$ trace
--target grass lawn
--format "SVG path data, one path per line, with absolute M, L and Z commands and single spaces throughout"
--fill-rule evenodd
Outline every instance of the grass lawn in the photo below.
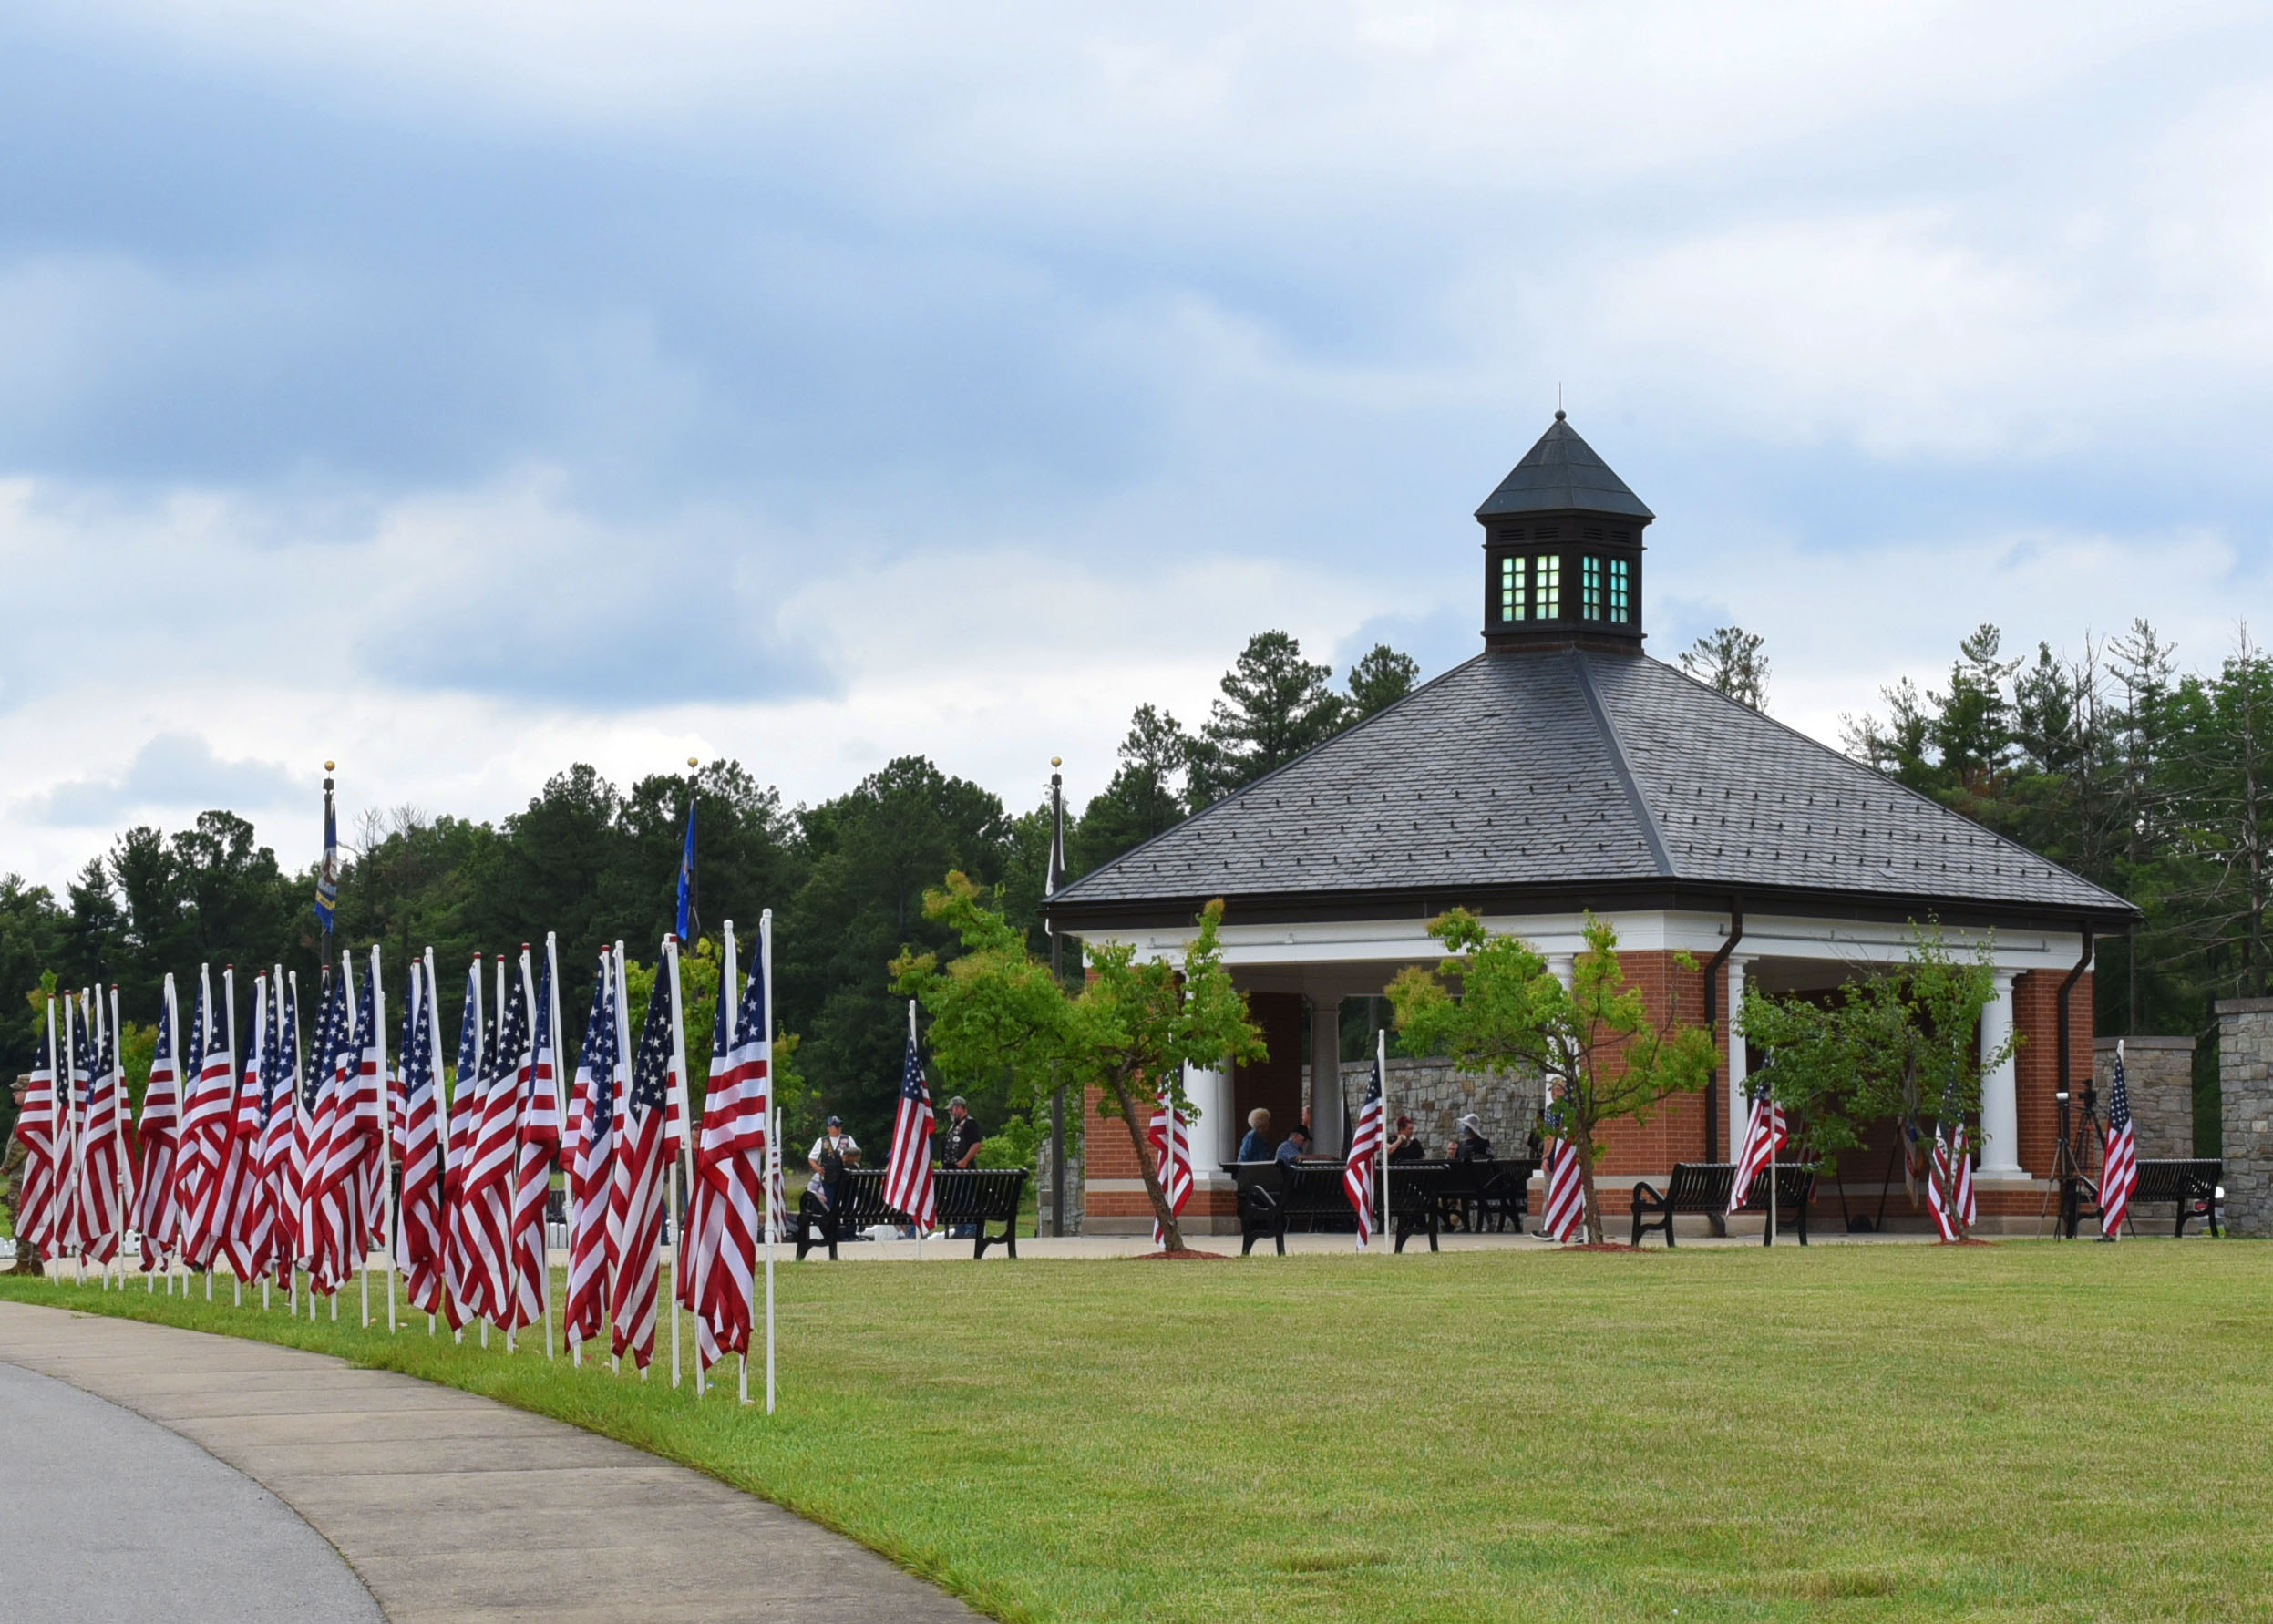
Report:
M 771 1422 L 715 1391 L 710 1400 L 520 1354 L 355 1328 L 352 1289 L 339 1327 L 187 1300 L 0 1279 L 5 1295 L 267 1337 L 437 1380 L 571 1421 L 707 1470 L 849 1533 L 1003 1618 L 1264 1619 L 2246 1619 L 2273 1616 L 2273 1246 L 2144 1240 L 2115 1247 L 2028 1242 L 1962 1249 L 1894 1246 L 1292 1258 L 1177 1265 L 1148 1260 L 809 1265 L 781 1269 L 784 1413 Z

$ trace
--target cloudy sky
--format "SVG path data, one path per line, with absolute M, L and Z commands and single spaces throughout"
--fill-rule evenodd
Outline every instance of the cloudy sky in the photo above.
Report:
M 1337 665 L 1385 639 L 1439 672 L 1476 649 L 1476 505 L 1566 400 L 1574 424 L 1652 507 L 1650 646 L 1662 657 L 1731 620 L 1767 635 L 1774 712 L 1826 738 L 1898 673 L 1932 674 L 1976 622 L 2066 648 L 2147 615 L 2205 663 L 2267 602 L 2273 427 L 2273 17 L 2246 5 L 1351 5 L 956 7 L 503 0 L 79 0 L 0 11 L 0 547 L 11 617 L 0 653 L 0 869 L 58 882 L 129 820 L 177 826 L 212 804 L 246 811 L 289 863 L 314 856 L 322 760 L 338 757 L 345 803 L 500 815 L 580 757 L 620 778 L 730 754 L 797 801 L 831 795 L 897 754 L 920 751 L 1027 806 L 1059 753 L 1076 795 L 1101 786 L 1131 706 L 1150 698 L 1194 721 L 1246 633 L 1277 625 Z

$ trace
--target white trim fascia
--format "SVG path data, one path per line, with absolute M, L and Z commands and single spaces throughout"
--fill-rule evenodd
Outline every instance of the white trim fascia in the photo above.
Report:
M 1219 930 L 1224 963 L 1235 970 L 1432 961 L 1443 953 L 1420 920 L 1373 920 L 1262 925 L 1225 924 Z M 1867 967 L 1900 962 L 1907 957 L 1911 932 L 1908 924 L 1761 914 L 1748 917 L 1737 952 L 1750 961 L 1789 959 L 1829 961 Z M 1724 913 L 1636 910 L 1599 916 L 1616 930 L 1620 948 L 1631 951 L 1686 951 L 1702 960 L 1716 952 L 1729 933 Z M 1992 942 L 1995 966 L 2015 972 L 2072 967 L 2082 948 L 2081 932 L 2032 930 L 1994 931 L 1984 928 L 1945 926 L 1941 933 L 1952 951 L 1970 952 L 1985 940 Z M 1486 915 L 1484 922 L 1491 932 L 1518 934 L 1548 958 L 1579 952 L 1584 947 L 1584 915 L 1568 912 L 1536 915 Z M 1092 934 L 1089 940 L 1131 942 L 1142 961 L 1178 960 L 1196 935 L 1196 926 Z

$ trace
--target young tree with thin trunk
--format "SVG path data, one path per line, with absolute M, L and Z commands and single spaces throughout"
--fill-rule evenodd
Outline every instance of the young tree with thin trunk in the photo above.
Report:
M 1430 932 L 1453 954 L 1435 970 L 1409 966 L 1387 988 L 1403 1043 L 1424 1052 L 1448 1054 L 1459 1067 L 1524 1084 L 1562 1084 L 1561 1125 L 1579 1161 L 1589 1240 L 1599 1245 L 1606 1238 L 1596 1184 L 1599 1130 L 1615 1117 L 1645 1120 L 1662 1099 L 1702 1087 L 1717 1055 L 1710 1031 L 1651 1016 L 1641 991 L 1629 985 L 1617 954 L 1614 927 L 1589 913 L 1585 923 L 1586 950 L 1578 956 L 1568 992 L 1538 951 L 1517 937 L 1489 935 L 1476 915 L 1456 908 L 1431 922 Z M 1676 966 L 1693 974 L 1697 964 L 1682 953 Z
M 1165 1091 L 1189 1120 L 1198 1117 L 1182 1087 L 1186 1065 L 1209 1067 L 1261 1057 L 1265 1046 L 1221 961 L 1219 937 L 1223 904 L 1212 900 L 1198 917 L 1198 931 L 1178 964 L 1136 958 L 1133 943 L 1084 944 L 1089 975 L 1078 992 L 1068 993 L 978 885 L 954 871 L 942 888 L 925 893 L 925 912 L 954 930 L 965 951 L 941 967 L 933 954 L 903 955 L 891 965 L 899 992 L 918 999 L 931 1017 L 930 1043 L 940 1070 L 951 1079 L 999 1075 L 1009 1067 L 1014 1093 L 1039 1105 L 1061 1082 L 1079 1093 L 1095 1088 L 1100 1116 L 1124 1124 L 1167 1250 L 1185 1249 L 1177 1217 L 1168 1205 L 1146 1132 L 1157 1098 Z

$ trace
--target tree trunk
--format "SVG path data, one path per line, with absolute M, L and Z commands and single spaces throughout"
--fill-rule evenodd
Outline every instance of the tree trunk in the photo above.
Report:
M 1125 1088 L 1115 1090 L 1135 1151 L 1147 1197 L 1162 1235 L 1164 1250 L 1183 1251 L 1185 1248 L 1178 1218 L 1170 1208 L 1160 1183 L 1145 1129 L 1141 1126 L 1135 1108 Z
M 1594 1125 L 1591 1122 L 1580 1124 L 1575 1136 L 1568 1143 L 1579 1158 L 1588 1242 L 1596 1245 L 1605 1244 L 1607 1238 L 1597 1189 L 1593 1131 Z

